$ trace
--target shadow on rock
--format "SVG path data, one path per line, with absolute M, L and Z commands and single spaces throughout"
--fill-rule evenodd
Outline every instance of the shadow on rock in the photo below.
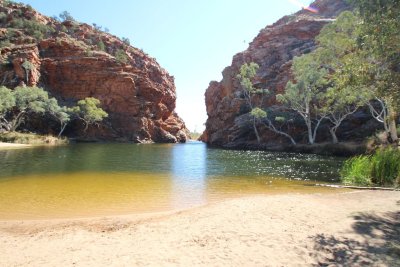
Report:
M 387 213 L 382 216 L 366 213 L 361 213 L 354 216 L 356 221 L 353 225 L 353 231 L 351 237 L 337 236 L 329 236 L 321 234 L 314 237 L 315 245 L 316 257 L 318 261 L 318 266 L 400 266 L 400 211 Z

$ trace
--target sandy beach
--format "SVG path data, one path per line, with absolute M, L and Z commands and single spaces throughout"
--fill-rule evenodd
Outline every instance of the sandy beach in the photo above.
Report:
M 349 191 L 344 193 L 299 195 L 295 194 L 268 196 L 254 196 L 229 200 L 188 210 L 163 214 L 151 214 L 72 220 L 23 221 L 0 221 L 0 266 L 362 266 L 399 266 L 400 262 L 399 238 L 400 234 L 400 192 L 368 191 Z
M 10 143 L 0 142 L 0 150 L 3 149 L 9 149 L 22 148 L 31 147 L 31 145 L 27 144 L 22 144 Z

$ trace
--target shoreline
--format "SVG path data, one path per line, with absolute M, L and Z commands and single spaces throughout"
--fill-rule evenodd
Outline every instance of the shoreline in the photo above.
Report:
M 0 150 L 5 149 L 11 149 L 26 148 L 33 147 L 33 145 L 28 144 L 24 144 L 12 143 L 0 142 Z
M 209 266 L 222 265 L 265 266 L 322 265 L 336 262 L 345 265 L 354 265 L 377 264 L 381 266 L 392 266 L 400 263 L 400 255 L 393 244 L 398 242 L 400 210 L 400 192 L 384 191 L 350 191 L 341 193 L 323 194 L 305 194 L 259 195 L 230 199 L 219 202 L 177 211 L 72 219 L 39 220 L 27 221 L 0 221 L 0 248 L 5 256 L 0 259 L 0 266 L 35 265 L 58 266 L 62 265 L 89 266 L 131 266 L 135 265 L 168 266 Z

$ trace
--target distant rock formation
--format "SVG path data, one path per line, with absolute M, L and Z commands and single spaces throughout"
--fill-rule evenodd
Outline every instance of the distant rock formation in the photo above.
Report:
M 303 10 L 291 15 L 285 16 L 274 24 L 261 30 L 257 37 L 251 43 L 246 51 L 236 54 L 233 58 L 232 65 L 222 70 L 223 78 L 221 82 L 212 81 L 205 93 L 205 100 L 208 117 L 206 124 L 206 129 L 201 138 L 205 142 L 215 146 L 234 147 L 250 147 L 256 144 L 256 138 L 251 126 L 251 121 L 247 113 L 245 100 L 241 98 L 240 85 L 236 78 L 242 63 L 256 62 L 260 67 L 256 76 L 259 88 L 266 88 L 271 92 L 271 96 L 266 99 L 265 105 L 271 107 L 280 105 L 276 101 L 275 95 L 284 92 L 286 84 L 291 77 L 291 66 L 293 58 L 314 50 L 316 46 L 315 39 L 324 25 L 332 21 L 342 12 L 350 8 L 343 0 L 318 0 L 311 5 L 320 11 L 316 14 Z M 358 112 L 352 120 L 343 123 L 339 133 L 340 137 L 345 140 L 353 140 L 371 133 L 371 129 L 376 129 L 376 123 L 364 112 Z M 260 126 L 263 146 L 276 146 L 288 144 L 288 139 L 275 134 L 264 127 Z M 301 122 L 294 123 L 291 133 L 297 141 L 306 142 L 304 129 Z M 318 136 L 318 140 L 328 140 L 329 136 Z
M 88 25 L 72 21 L 59 22 L 55 19 L 44 16 L 27 6 L 19 4 L 9 4 L 0 1 L 0 48 L 1 54 L 0 83 L 11 88 L 23 84 L 42 87 L 64 104 L 73 103 L 86 97 L 94 97 L 100 99 L 103 109 L 109 113 L 109 117 L 98 126 L 91 126 L 85 134 L 85 138 L 93 139 L 141 142 L 185 142 L 189 133 L 183 121 L 174 111 L 176 98 L 174 79 L 152 58 L 140 50 L 112 35 Z M 68 132 L 70 136 L 83 137 L 83 126 L 76 122 Z

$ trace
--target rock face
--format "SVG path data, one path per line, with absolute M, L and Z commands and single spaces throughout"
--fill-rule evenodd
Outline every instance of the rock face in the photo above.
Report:
M 256 38 L 250 43 L 249 48 L 233 57 L 232 65 L 223 70 L 223 79 L 219 82 L 211 82 L 205 94 L 205 99 L 208 117 L 206 124 L 206 129 L 201 138 L 204 141 L 212 145 L 230 147 L 248 147 L 257 142 L 253 130 L 244 99 L 240 98 L 241 90 L 236 77 L 242 64 L 251 62 L 255 62 L 260 66 L 256 78 L 259 88 L 267 88 L 272 94 L 263 102 L 264 106 L 280 108 L 276 100 L 275 95 L 283 93 L 286 85 L 291 76 L 290 70 L 293 58 L 314 50 L 316 46 L 315 39 L 324 25 L 330 22 L 343 11 L 350 8 L 343 0 L 318 0 L 311 5 L 320 11 L 316 14 L 303 10 L 293 15 L 284 17 L 272 25 L 262 29 Z M 364 131 L 360 128 L 364 127 L 375 130 L 376 124 L 370 121 L 370 117 L 360 114 L 355 115 L 358 119 L 345 122 L 342 128 L 338 133 L 341 140 L 346 140 L 363 137 L 363 134 L 372 132 L 370 130 Z M 288 139 L 275 134 L 264 127 L 260 126 L 261 140 L 264 145 L 273 145 L 288 144 Z M 296 119 L 290 132 L 298 142 L 306 142 L 305 133 L 301 120 Z M 327 140 L 329 136 L 320 135 L 317 140 Z M 353 131 L 353 127 L 358 127 L 358 132 Z
M 7 4 L 1 3 L 0 11 L 1 18 L 0 41 L 2 66 L 0 70 L 0 79 L 3 85 L 11 88 L 23 84 L 42 87 L 59 100 L 62 104 L 71 105 L 77 101 L 86 97 L 94 97 L 100 100 L 103 109 L 109 114 L 108 118 L 97 126 L 91 126 L 86 133 L 82 132 L 83 128 L 79 121 L 72 125 L 66 132 L 73 136 L 94 139 L 142 142 L 185 142 L 189 133 L 184 123 L 174 111 L 176 98 L 174 79 L 157 62 L 142 51 L 130 46 L 128 42 L 124 42 L 112 35 L 96 29 L 89 25 L 71 21 L 60 22 L 54 19 L 43 16 L 31 8 L 17 4 Z M 41 31 L 42 36 L 20 22 L 33 24 Z

